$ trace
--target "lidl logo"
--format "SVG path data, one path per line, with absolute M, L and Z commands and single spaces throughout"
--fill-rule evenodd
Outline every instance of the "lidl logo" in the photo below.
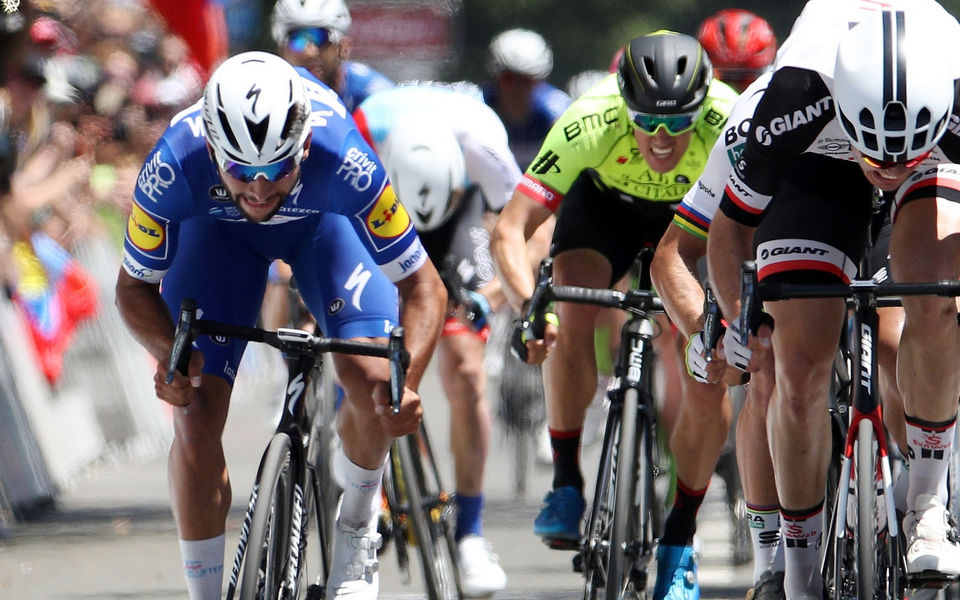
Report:
M 392 187 L 388 185 L 383 191 L 366 218 L 368 230 L 378 238 L 395 238 L 406 232 L 410 225 L 410 218 L 396 196 Z
M 134 246 L 143 251 L 148 252 L 155 250 L 163 244 L 164 240 L 164 231 L 159 223 L 138 205 L 134 202 L 128 222 L 127 229 L 127 235 Z

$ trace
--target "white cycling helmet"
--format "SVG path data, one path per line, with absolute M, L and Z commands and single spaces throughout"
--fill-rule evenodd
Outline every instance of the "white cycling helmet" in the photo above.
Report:
M 544 79 L 551 73 L 553 66 L 553 53 L 543 37 L 536 32 L 525 29 L 510 29 L 499 34 L 490 42 L 488 70 L 494 75 L 506 71 L 529 76 L 536 79 Z
M 428 113 L 419 112 L 402 114 L 382 145 L 379 153 L 395 192 L 409 214 L 416 228 L 421 231 L 429 231 L 443 225 L 457 207 L 459 195 L 453 192 L 464 188 L 466 177 L 464 156 L 460 145 L 451 129 Z
M 204 92 L 202 115 L 207 138 L 218 160 L 258 166 L 275 163 L 301 152 L 310 130 L 308 123 L 311 107 L 301 82 L 301 77 L 291 65 L 278 56 L 269 53 L 253 51 L 239 54 L 225 60 L 212 74 Z
M 271 30 L 274 40 L 279 44 L 284 42 L 288 32 L 294 29 L 306 27 L 321 27 L 329 30 L 331 35 L 331 41 L 335 43 L 340 41 L 351 25 L 351 17 L 348 9 L 343 0 L 277 0 L 271 18 Z
M 947 128 L 954 99 L 953 77 L 938 59 L 941 55 L 935 50 L 937 23 L 915 12 L 882 10 L 871 15 L 850 30 L 839 45 L 835 69 L 833 94 L 840 122 L 852 145 L 861 153 L 876 160 L 903 162 L 922 155 L 935 147 Z

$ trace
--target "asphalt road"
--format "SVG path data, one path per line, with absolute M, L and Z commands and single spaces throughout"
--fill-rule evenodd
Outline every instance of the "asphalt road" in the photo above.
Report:
M 0 540 L 0 599 L 8 600 L 153 600 L 186 598 L 174 525 L 167 500 L 165 447 L 142 450 L 139 457 L 119 457 L 93 466 L 57 499 L 56 505 L 30 522 L 16 524 L 8 538 Z M 511 472 L 514 457 L 497 428 L 487 469 L 487 502 L 485 532 L 493 544 L 508 575 L 508 589 L 494 597 L 499 600 L 581 598 L 581 578 L 571 567 L 572 553 L 547 549 L 532 533 L 532 522 L 550 480 L 549 468 L 530 467 L 526 495 L 515 495 Z M 278 397 L 277 384 L 259 368 L 251 368 L 247 376 L 240 374 L 246 391 L 234 398 L 224 443 L 234 489 L 233 505 L 227 525 L 227 562 L 229 567 L 257 461 L 275 422 L 276 405 L 261 399 Z M 698 537 L 701 544 L 700 578 L 703 598 L 731 599 L 742 598 L 752 576 L 752 566 L 732 567 L 728 516 L 720 500 L 723 482 L 716 478 L 701 513 Z M 447 454 L 446 405 L 435 372 L 429 371 L 421 391 L 427 405 L 427 424 L 436 449 L 450 474 Z M 392 552 L 381 555 L 382 599 L 423 598 L 422 588 L 415 577 L 408 585 L 401 581 Z M 586 448 L 581 462 L 586 466 L 596 464 L 596 446 Z M 253 366 L 265 364 L 263 356 Z

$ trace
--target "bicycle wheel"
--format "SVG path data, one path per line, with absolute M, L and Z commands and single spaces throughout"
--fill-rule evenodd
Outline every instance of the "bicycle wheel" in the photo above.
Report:
M 451 519 L 452 507 L 441 496 L 441 489 L 430 486 L 430 478 L 422 459 L 423 449 L 419 435 L 411 434 L 398 441 L 396 445 L 400 455 L 401 473 L 407 498 L 408 520 L 412 525 L 420 558 L 427 595 L 430 600 L 456 600 L 460 597 L 455 559 L 456 555 Z
M 883 489 L 878 480 L 880 473 L 879 467 L 880 447 L 870 420 L 862 419 L 858 426 L 857 449 L 857 489 L 858 523 L 857 549 L 858 563 L 858 589 L 860 598 L 876 598 L 884 600 L 901 599 L 898 540 L 890 535 L 885 494 L 880 493 Z
M 293 476 L 290 438 L 284 434 L 275 434 L 268 446 L 263 459 L 256 484 L 257 497 L 248 538 L 238 597 L 242 600 L 256 600 L 280 597 L 287 572 L 293 491 Z
M 586 531 L 580 549 L 574 560 L 575 569 L 584 573 L 583 600 L 597 600 L 606 585 L 608 561 L 613 515 L 615 492 L 613 470 L 620 427 L 621 410 L 616 402 L 608 412 L 598 469 L 598 475 L 594 495 L 587 521 Z
M 638 552 L 637 542 L 641 537 L 640 533 L 641 517 L 649 527 L 652 508 L 652 483 L 638 495 L 638 422 L 639 392 L 634 389 L 627 389 L 624 394 L 619 436 L 613 476 L 615 495 L 605 594 L 606 600 L 617 600 L 640 597 L 644 590 L 637 590 L 633 578 L 634 559 Z M 636 503 L 638 498 L 643 498 L 639 508 Z M 647 473 L 652 473 L 648 467 Z

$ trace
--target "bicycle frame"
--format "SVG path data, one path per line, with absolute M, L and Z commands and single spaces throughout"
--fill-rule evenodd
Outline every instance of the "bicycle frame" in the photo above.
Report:
M 900 530 L 893 499 L 893 484 L 887 433 L 883 423 L 881 403 L 877 391 L 877 307 L 897 305 L 899 297 L 906 295 L 956 296 L 960 291 L 960 281 L 909 284 L 881 284 L 871 280 L 853 280 L 850 285 L 836 284 L 811 285 L 758 283 L 756 266 L 753 261 L 745 261 L 742 270 L 743 295 L 741 322 L 753 323 L 761 301 L 807 298 L 843 298 L 848 303 L 848 355 L 851 361 L 852 398 L 843 446 L 833 520 L 829 526 L 838 550 L 833 556 L 834 593 L 840 597 L 849 592 L 843 580 L 844 558 L 849 535 L 848 527 L 856 526 L 858 575 L 856 592 L 860 598 L 874 598 L 878 590 L 873 585 L 884 585 L 883 594 L 899 594 L 903 586 L 899 550 Z M 886 567 L 891 570 L 876 581 L 871 578 L 876 571 L 876 535 L 885 528 L 889 537 Z M 862 512 L 872 512 L 881 495 L 885 508 L 884 523 L 863 518 Z M 856 520 L 849 514 L 852 491 L 859 503 Z M 877 445 L 876 456 L 871 455 L 874 440 Z M 856 492 L 851 486 L 852 479 L 856 481 Z M 872 467 L 868 470 L 865 462 L 869 459 Z M 855 479 L 853 467 L 858 464 Z M 871 493 L 867 492 L 867 476 Z
M 552 284 L 552 259 L 545 259 L 541 264 L 539 279 L 521 329 L 531 328 L 533 323 L 543 323 L 547 305 L 554 301 L 566 301 L 626 310 L 631 316 L 621 329 L 621 343 L 615 373 L 619 380 L 618 386 L 610 394 L 611 401 L 604 433 L 595 491 L 585 531 L 578 545 L 579 551 L 574 560 L 574 569 L 585 573 L 586 595 L 593 598 L 602 587 L 607 600 L 621 599 L 624 593 L 645 593 L 647 566 L 652 558 L 657 529 L 653 482 L 656 472 L 653 457 L 656 421 L 652 392 L 653 350 L 651 341 L 658 334 L 650 314 L 663 311 L 662 302 L 650 290 L 649 266 L 653 251 L 640 253 L 640 288 L 627 291 L 556 285 Z M 525 346 L 519 348 L 516 334 L 513 347 L 522 357 Z M 543 332 L 533 332 L 541 338 Z
M 167 370 L 167 382 L 172 381 L 175 369 L 184 374 L 189 363 L 191 342 L 201 333 L 266 343 L 285 353 L 288 366 L 288 381 L 282 413 L 274 434 L 261 460 L 242 526 L 239 542 L 228 585 L 227 599 L 233 599 L 242 570 L 244 583 L 241 593 L 244 597 L 251 595 L 249 578 L 259 573 L 243 562 L 253 535 L 264 524 L 256 517 L 260 492 L 260 483 L 266 476 L 264 470 L 274 468 L 277 464 L 270 461 L 275 443 L 278 439 L 284 441 L 277 449 L 282 453 L 289 452 L 292 476 L 292 494 L 278 515 L 289 509 L 287 530 L 280 533 L 287 536 L 285 549 L 267 542 L 267 560 L 276 552 L 282 552 L 284 573 L 271 573 L 273 561 L 266 562 L 262 577 L 269 583 L 279 575 L 282 579 L 281 588 L 290 599 L 299 597 L 302 553 L 307 544 L 303 534 L 308 526 L 311 508 L 315 511 L 321 541 L 330 523 L 324 523 L 321 491 L 318 485 L 317 472 L 320 460 L 324 459 L 313 434 L 316 412 L 307 405 L 307 391 L 313 367 L 322 367 L 323 352 L 336 352 L 388 358 L 390 362 L 390 386 L 392 410 L 398 412 L 405 384 L 405 371 L 410 358 L 403 345 L 403 327 L 394 327 L 388 345 L 315 336 L 304 330 L 281 328 L 274 332 L 253 328 L 197 319 L 197 304 L 191 299 L 184 299 Z M 328 562 L 326 543 L 321 543 L 319 550 L 323 575 L 327 575 Z M 313 598 L 322 593 L 323 581 L 308 585 L 307 596 Z M 268 483 L 275 486 L 279 476 Z M 258 540 L 259 545 L 267 540 Z

